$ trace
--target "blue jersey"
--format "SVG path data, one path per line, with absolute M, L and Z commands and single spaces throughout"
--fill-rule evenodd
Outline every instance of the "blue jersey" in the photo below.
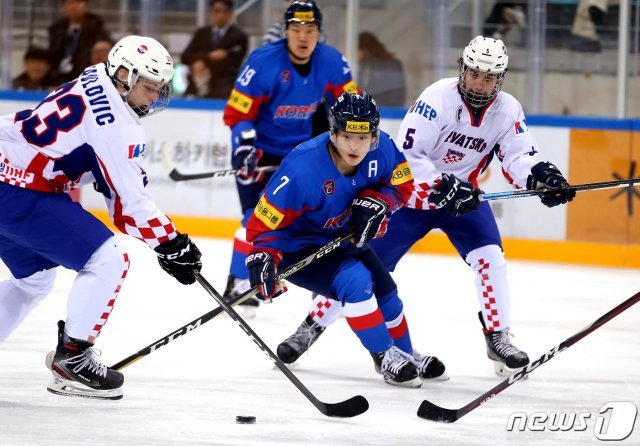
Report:
M 239 136 L 241 132 L 253 129 L 257 132 L 256 147 L 274 155 L 284 156 L 299 144 L 312 137 L 312 116 L 324 96 L 331 105 L 344 91 L 358 92 L 347 60 L 338 50 L 319 42 L 312 55 L 310 72 L 305 78 L 297 72 L 289 56 L 286 38 L 261 47 L 252 52 L 237 78 L 224 112 L 224 122 L 232 129 L 232 146 L 234 150 L 241 142 Z
M 337 237 L 347 234 L 353 199 L 364 193 L 373 194 L 387 202 L 391 213 L 403 206 L 410 195 L 413 185 L 413 177 L 406 159 L 386 133 L 380 132 L 380 143 L 377 149 L 369 152 L 359 165 L 354 175 L 346 176 L 339 172 L 329 153 L 329 131 L 311 140 L 302 144 L 284 158 L 278 170 L 274 173 L 247 224 L 247 240 L 253 242 L 256 247 L 269 247 L 287 253 L 295 252 L 311 245 L 323 245 Z

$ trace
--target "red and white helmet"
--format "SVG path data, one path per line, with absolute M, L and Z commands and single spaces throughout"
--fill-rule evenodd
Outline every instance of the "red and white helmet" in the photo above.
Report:
M 162 110 L 168 105 L 171 94 L 171 82 L 174 74 L 173 61 L 167 50 L 154 38 L 132 35 L 123 38 L 115 44 L 109 53 L 107 63 L 107 72 L 116 85 L 122 86 L 124 90 L 121 94 L 126 101 L 131 89 L 141 77 L 161 85 L 157 101 L 147 107 L 132 107 L 139 117 L 149 116 Z M 116 74 L 122 67 L 128 71 L 126 82 L 118 80 Z
M 460 72 L 459 81 L 460 91 L 463 98 L 469 105 L 476 108 L 481 107 L 489 103 L 498 93 L 501 89 L 507 71 L 508 61 L 508 57 L 507 50 L 502 40 L 498 40 L 480 35 L 470 41 L 470 43 L 464 48 L 462 57 L 459 61 Z M 464 81 L 466 72 L 469 69 L 475 70 L 485 73 L 495 74 L 498 80 L 495 87 L 490 94 L 486 95 L 477 94 L 469 90 L 466 86 Z

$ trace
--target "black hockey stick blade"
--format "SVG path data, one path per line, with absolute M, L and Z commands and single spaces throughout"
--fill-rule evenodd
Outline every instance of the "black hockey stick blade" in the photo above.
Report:
M 640 183 L 640 178 L 628 178 L 630 179 L 603 182 L 589 183 L 568 186 L 566 189 L 580 192 L 590 190 L 597 190 L 613 188 L 626 187 L 632 188 L 636 184 Z M 539 196 L 543 195 L 546 193 L 555 191 L 553 190 L 555 189 L 544 188 L 540 189 L 524 190 L 517 190 L 493 193 L 482 194 L 478 196 L 481 201 L 499 200 L 506 199 Z
M 420 405 L 417 413 L 418 417 L 433 421 L 447 423 L 452 423 L 459 419 L 458 412 L 457 410 L 443 408 L 434 404 L 427 400 L 424 400 Z
M 447 409 L 436 405 L 427 400 L 422 401 L 417 413 L 419 417 L 432 421 L 448 423 L 453 423 L 478 407 L 484 404 L 519 380 L 523 379 L 540 366 L 547 362 L 603 325 L 635 304 L 640 300 L 640 291 L 611 310 L 586 327 L 564 341 L 544 354 L 536 360 L 530 363 L 524 368 L 518 371 L 491 389 L 461 408 L 457 409 Z
M 367 410 L 369 406 L 368 402 L 364 397 L 359 395 L 338 403 L 329 404 L 319 400 L 277 356 L 245 321 L 235 311 L 209 283 L 199 272 L 195 272 L 197 282 L 217 301 L 220 306 L 242 330 L 267 356 L 273 363 L 304 396 L 323 414 L 330 417 L 338 417 L 345 418 L 354 417 L 363 413 Z
M 329 417 L 342 418 L 348 418 L 357 416 L 367 411 L 369 407 L 368 400 L 360 394 L 339 403 L 321 403 L 321 407 L 315 406 L 325 415 Z

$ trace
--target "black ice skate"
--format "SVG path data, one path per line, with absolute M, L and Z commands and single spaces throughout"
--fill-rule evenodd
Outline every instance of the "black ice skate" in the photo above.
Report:
M 421 355 L 415 348 L 412 353 L 412 358 L 410 359 L 418 371 L 418 376 L 426 380 L 437 381 L 445 381 L 450 379 L 445 373 L 445 367 L 444 363 L 434 356 Z M 378 374 L 382 374 L 382 360 L 384 355 L 370 352 L 374 363 L 375 370 Z
M 284 363 L 289 364 L 293 363 L 304 353 L 309 349 L 312 344 L 316 341 L 326 328 L 318 324 L 308 315 L 303 322 L 291 336 L 277 346 L 277 355 Z
M 481 312 L 478 315 L 483 328 L 487 349 L 487 355 L 494 363 L 495 373 L 501 377 L 508 377 L 529 364 L 529 358 L 527 354 L 516 347 L 511 343 L 509 329 L 491 332 L 486 329 Z
M 52 370 L 53 378 L 46 388 L 50 392 L 61 395 L 103 399 L 120 399 L 123 395 L 121 387 L 124 381 L 123 374 L 104 365 L 98 360 L 95 351 L 91 348 L 92 344 L 85 341 L 70 338 L 64 334 L 65 321 L 58 321 L 58 344 L 55 352 L 50 352 L 47 356 L 45 362 L 48 368 Z
M 224 299 L 228 302 L 237 297 L 249 289 L 248 280 L 240 279 L 230 274 L 227 283 L 223 296 Z M 260 304 L 260 302 L 256 297 L 252 297 L 237 305 L 242 309 L 242 316 L 246 319 L 250 319 L 255 317 L 257 308 Z
M 418 374 L 418 370 L 414 364 L 412 356 L 393 346 L 385 352 L 381 353 L 376 353 L 370 352 L 375 364 L 377 372 L 383 375 L 384 381 L 389 384 L 398 386 L 416 388 L 421 387 L 422 382 Z

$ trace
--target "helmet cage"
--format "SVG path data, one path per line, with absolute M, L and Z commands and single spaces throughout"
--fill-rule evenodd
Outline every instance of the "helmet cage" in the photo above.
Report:
M 501 90 L 507 70 L 500 72 L 484 71 L 478 68 L 470 67 L 460 57 L 459 62 L 459 85 L 460 93 L 466 103 L 474 108 L 480 108 L 486 105 L 494 99 Z M 476 93 L 467 88 L 465 80 L 466 74 L 469 69 L 488 74 L 495 74 L 497 78 L 496 84 L 492 90 L 488 95 L 484 95 Z

